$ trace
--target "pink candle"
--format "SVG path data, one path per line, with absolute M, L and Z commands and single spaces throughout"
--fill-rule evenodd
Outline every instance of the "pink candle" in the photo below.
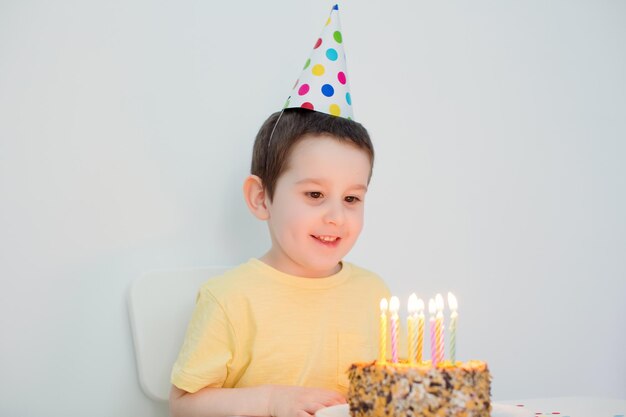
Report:
M 434 299 L 429 299 L 429 323 L 430 335 L 431 355 L 431 359 L 433 366 L 436 366 L 438 361 L 436 346 L 436 336 L 435 321 L 436 307 Z
M 391 339 L 392 359 L 392 363 L 398 363 L 398 346 L 399 324 L 399 319 L 398 315 L 399 307 L 399 298 L 394 296 L 390 298 L 389 309 L 391 316 Z
M 443 298 L 441 294 L 437 294 L 435 300 L 437 312 L 436 319 L 436 336 L 437 354 L 438 362 L 442 362 L 444 359 L 444 345 L 443 320 L 443 311 L 444 305 Z

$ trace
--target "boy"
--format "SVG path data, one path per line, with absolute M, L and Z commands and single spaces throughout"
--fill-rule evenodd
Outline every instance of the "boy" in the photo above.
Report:
M 363 225 L 364 200 L 372 171 L 374 152 L 368 133 L 360 124 L 348 119 L 306 109 L 288 108 L 269 117 L 260 130 L 254 144 L 251 173 L 244 183 L 244 198 L 252 214 L 267 223 L 271 238 L 271 247 L 267 253 L 207 282 L 200 290 L 196 307 L 181 351 L 172 373 L 171 412 L 173 416 L 245 416 L 308 417 L 321 408 L 344 403 L 348 384 L 345 372 L 352 362 L 374 360 L 377 352 L 378 304 L 381 298 L 390 296 L 387 287 L 377 276 L 342 260 L 356 242 Z
M 357 122 L 308 110 L 286 109 L 277 125 L 278 114 L 272 115 L 261 128 L 254 146 L 252 173 L 244 182 L 244 196 L 250 210 L 257 218 L 267 221 L 273 245 L 266 254 L 206 283 L 201 290 L 185 344 L 174 368 L 171 410 L 173 416 L 223 416 L 232 415 L 289 417 L 311 415 L 320 408 L 345 402 L 343 395 L 347 389 L 346 370 L 351 362 L 372 360 L 376 357 L 377 307 L 381 298 L 390 296 L 386 287 L 378 277 L 353 265 L 341 261 L 355 243 L 363 224 L 363 207 L 373 161 L 373 150 L 367 131 Z M 271 144 L 268 138 L 275 125 Z

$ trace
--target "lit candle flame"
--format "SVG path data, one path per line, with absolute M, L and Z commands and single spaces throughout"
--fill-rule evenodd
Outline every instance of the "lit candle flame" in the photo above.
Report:
M 418 310 L 418 299 L 416 294 L 412 293 L 409 297 L 408 302 L 408 310 L 409 314 L 413 314 L 417 312 Z
M 429 299 L 429 314 L 431 315 L 435 315 L 436 313 L 436 305 L 435 300 L 431 299 Z
M 392 296 L 389 303 L 389 311 L 392 313 L 396 313 L 399 311 L 400 301 L 399 303 L 399 298 L 395 296 Z
M 448 292 L 448 302 L 449 306 L 452 311 L 456 311 L 458 309 L 458 305 L 456 297 L 450 292 Z
M 435 298 L 436 308 L 439 312 L 440 311 L 444 309 L 444 301 L 442 295 L 438 293 Z
M 423 314 L 425 307 L 424 301 L 420 298 L 417 301 L 417 310 L 418 312 Z
M 384 298 L 382 298 L 380 302 L 380 308 L 381 312 L 386 312 L 388 309 L 388 303 L 386 299 Z

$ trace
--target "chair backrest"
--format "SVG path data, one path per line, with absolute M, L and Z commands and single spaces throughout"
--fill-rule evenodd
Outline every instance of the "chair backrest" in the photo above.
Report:
M 138 374 L 141 387 L 145 394 L 153 400 L 168 401 L 171 386 L 170 377 L 172 367 L 182 343 L 186 329 L 192 313 L 199 287 L 210 278 L 222 274 L 229 267 L 208 267 L 206 268 L 148 272 L 139 277 L 131 286 L 128 299 L 129 313 L 136 357 Z

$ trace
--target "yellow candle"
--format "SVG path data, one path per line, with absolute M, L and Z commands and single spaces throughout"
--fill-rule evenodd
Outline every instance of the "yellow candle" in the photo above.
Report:
M 418 299 L 417 302 L 418 315 L 417 322 L 418 322 L 417 327 L 417 350 L 416 361 L 419 363 L 423 361 L 423 350 L 424 328 L 425 320 L 424 311 L 425 305 L 423 299 Z
M 381 312 L 380 321 L 380 327 L 379 350 L 379 362 L 382 363 L 386 362 L 387 333 L 387 318 L 388 302 L 384 297 L 380 302 L 380 308 Z
M 409 348 L 408 350 L 409 360 L 411 364 L 414 364 L 417 359 L 417 344 L 418 340 L 417 321 L 417 295 L 413 292 L 408 299 L 408 314 L 407 318 L 408 332 L 408 344 Z
M 415 351 L 413 340 L 414 328 L 414 321 L 412 316 L 408 314 L 407 318 L 408 340 L 408 354 L 409 362 L 414 365 L 415 360 L 413 355 Z

